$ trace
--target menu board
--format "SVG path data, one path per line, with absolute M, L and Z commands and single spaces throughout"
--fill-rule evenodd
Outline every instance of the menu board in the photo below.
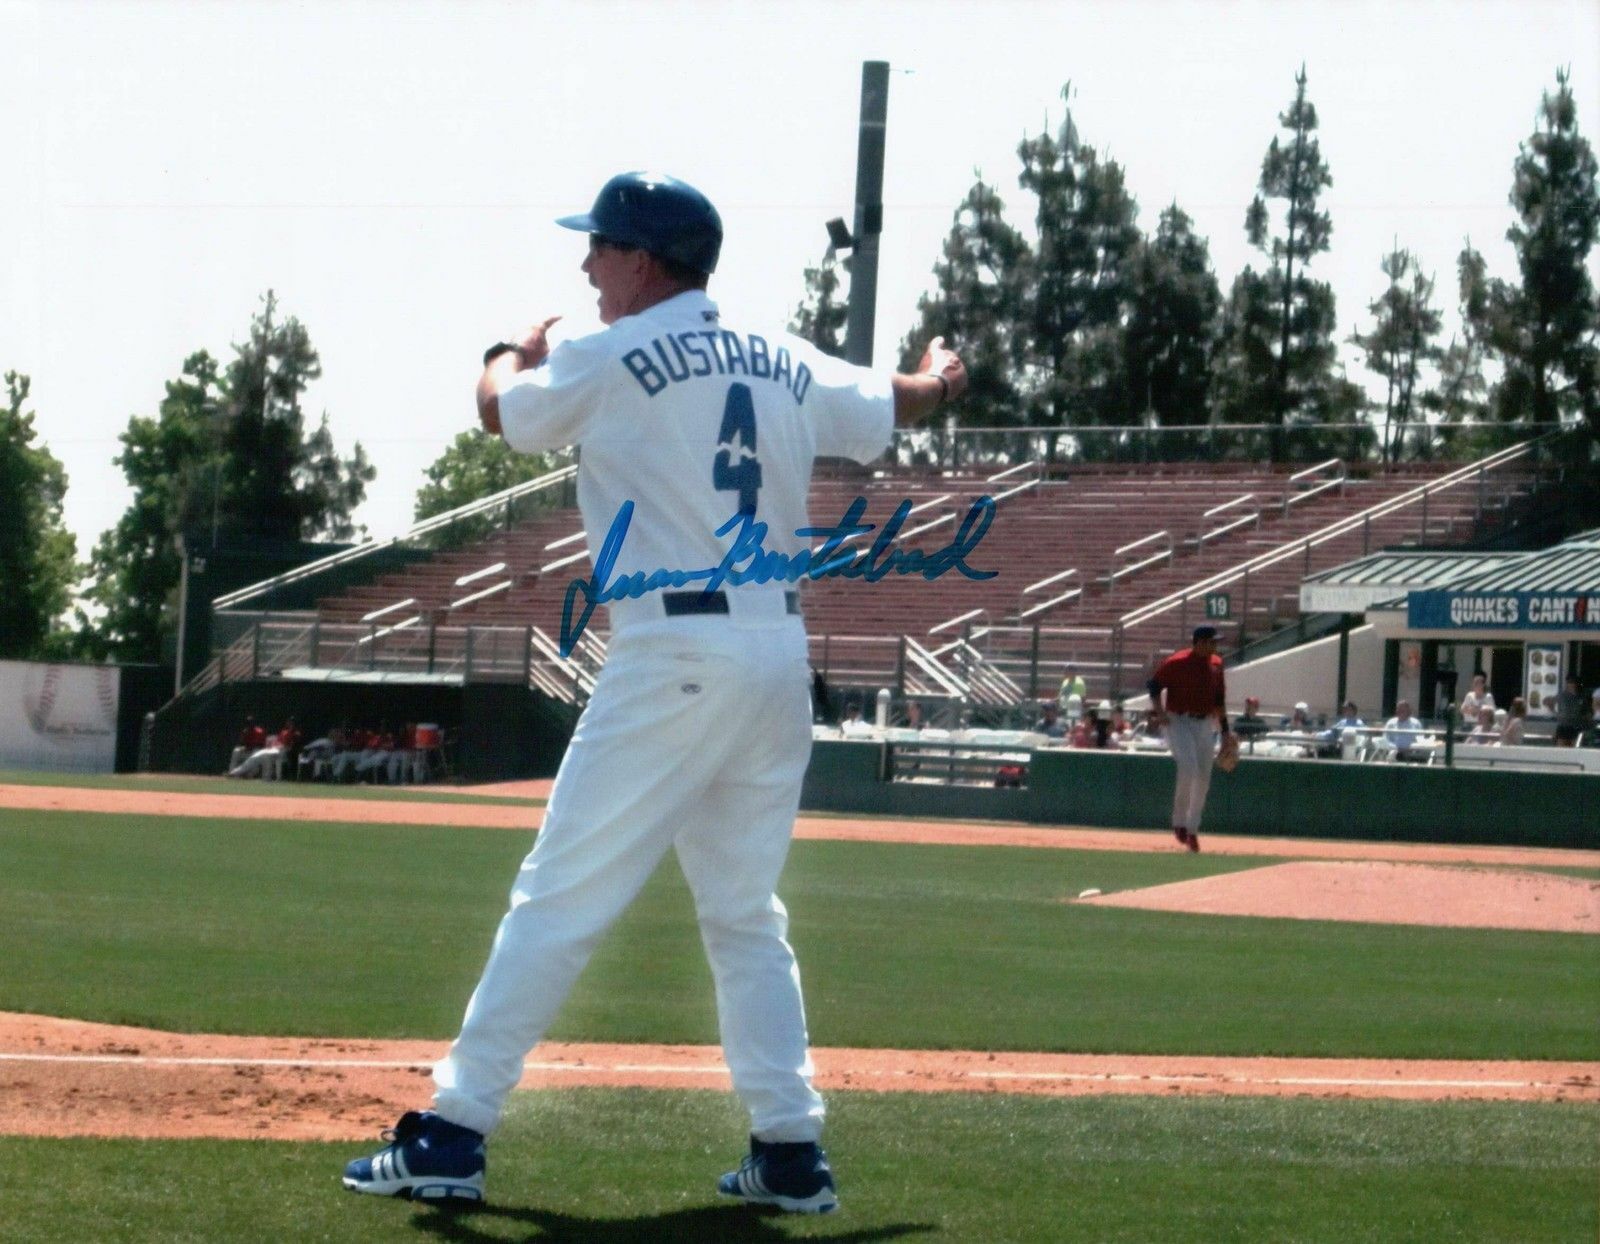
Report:
M 1559 645 L 1546 645 L 1528 644 L 1525 651 L 1525 673 L 1523 694 L 1529 718 L 1552 718 L 1556 715 L 1557 698 L 1563 686 L 1562 675 L 1563 647 Z

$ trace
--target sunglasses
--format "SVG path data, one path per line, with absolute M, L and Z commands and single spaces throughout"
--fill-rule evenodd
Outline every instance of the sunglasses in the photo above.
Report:
M 633 251 L 640 248 L 616 240 L 599 233 L 592 233 L 588 236 L 591 253 L 607 248 L 620 251 Z

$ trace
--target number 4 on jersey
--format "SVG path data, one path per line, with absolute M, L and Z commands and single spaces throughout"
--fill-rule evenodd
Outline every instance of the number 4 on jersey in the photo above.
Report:
M 715 490 L 736 492 L 738 496 L 738 512 L 754 515 L 757 507 L 757 494 L 762 482 L 762 473 L 757 454 L 755 415 L 750 386 L 735 382 L 729 388 L 718 437 L 719 449 L 714 460 L 712 477 Z

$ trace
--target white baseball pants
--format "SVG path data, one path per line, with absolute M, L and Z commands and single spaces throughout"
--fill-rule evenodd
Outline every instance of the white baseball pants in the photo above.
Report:
M 447 1120 L 488 1134 L 498 1124 L 508 1095 L 521 1077 L 525 1056 L 542 1038 L 603 934 L 636 896 L 670 847 L 674 848 L 695 900 L 702 940 L 714 977 L 722 1045 L 735 1088 L 751 1114 L 752 1132 L 765 1141 L 817 1140 L 825 1109 L 814 1089 L 799 975 L 786 935 L 787 915 L 774 890 L 784 864 L 811 748 L 810 679 L 803 626 L 797 617 L 748 627 L 725 617 L 687 617 L 635 626 L 619 632 L 561 765 L 535 846 L 524 862 L 458 1038 L 434 1071 L 436 1109 Z
M 1214 717 L 1198 719 L 1178 714 L 1169 714 L 1166 727 L 1166 736 L 1176 764 L 1176 780 L 1171 825 L 1198 832 L 1209 788 L 1216 752 L 1217 725 Z

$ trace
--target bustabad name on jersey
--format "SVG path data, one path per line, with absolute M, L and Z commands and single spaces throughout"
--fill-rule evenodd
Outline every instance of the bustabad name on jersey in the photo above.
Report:
M 782 345 L 773 350 L 762 336 L 753 333 L 742 335 L 724 329 L 706 329 L 667 334 L 654 338 L 647 347 L 637 347 L 624 354 L 620 360 L 649 397 L 654 397 L 673 383 L 711 375 L 741 375 L 770 381 L 789 390 L 797 405 L 803 404 L 813 376 L 804 361 L 792 366 L 789 351 Z

